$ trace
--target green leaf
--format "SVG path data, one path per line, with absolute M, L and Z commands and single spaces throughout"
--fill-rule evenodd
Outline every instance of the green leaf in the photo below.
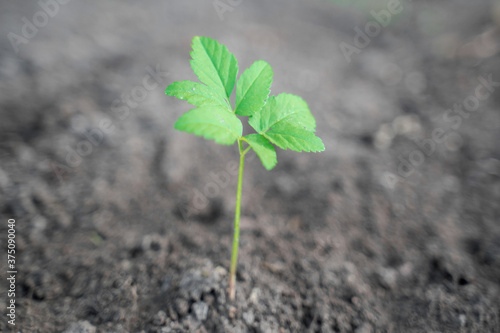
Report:
M 227 145 L 233 144 L 238 138 L 242 136 L 242 126 L 241 122 L 236 115 L 216 106 L 204 105 L 189 111 L 181 116 L 174 125 L 175 129 L 195 134 L 196 135 L 202 136 L 207 139 L 214 139 L 216 143 Z
M 284 122 L 290 123 L 296 126 L 302 127 L 307 130 L 313 132 L 315 131 L 316 123 L 314 118 L 310 111 L 306 102 L 300 97 L 290 94 L 283 93 L 277 96 L 278 97 L 271 96 L 268 101 L 260 111 L 255 113 L 249 120 L 250 125 L 258 132 L 262 134 L 277 124 Z
M 263 165 L 267 170 L 271 170 L 277 163 L 277 156 L 274 148 L 269 142 L 266 138 L 259 134 L 251 134 L 244 137 L 246 141 L 259 157 Z
M 195 36 L 192 41 L 191 66 L 194 72 L 198 77 L 200 81 L 204 83 L 208 86 L 221 91 L 228 98 L 230 97 L 234 87 L 238 70 L 238 66 L 237 61 L 234 55 L 228 51 L 226 47 L 215 40 L 207 37 L 203 37 Z
M 266 138 L 272 143 L 283 149 L 290 149 L 296 151 L 310 151 L 314 152 L 321 151 L 325 149 L 321 139 L 314 135 L 316 123 L 308 107 L 306 102 L 299 97 L 289 94 L 281 94 L 276 97 L 271 96 L 268 101 L 260 111 L 255 113 L 249 120 L 250 125 L 260 134 Z
M 197 82 L 189 81 L 177 81 L 168 86 L 165 91 L 165 95 L 173 96 L 181 100 L 185 100 L 189 103 L 197 106 L 208 105 L 217 105 L 230 110 L 226 100 L 225 96 L 220 94 L 216 89 L 207 86 Z
M 261 109 L 265 104 L 270 92 L 270 89 L 273 78 L 273 72 L 271 66 L 265 61 L 260 60 L 255 62 L 241 75 L 237 83 L 236 93 L 235 112 L 237 115 L 246 116 L 250 116 Z
M 264 137 L 281 148 L 286 150 L 288 148 L 295 151 L 317 152 L 326 150 L 322 141 L 322 140 L 312 132 L 302 127 L 299 127 L 287 122 L 280 122 L 273 126 L 273 127 L 263 134 Z

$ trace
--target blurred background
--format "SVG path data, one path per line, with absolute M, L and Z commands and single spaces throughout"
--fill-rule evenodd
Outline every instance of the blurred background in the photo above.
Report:
M 5 1 L 0 4 L 0 191 L 2 277 L 7 270 L 7 219 L 16 219 L 16 327 L 0 320 L 0 331 L 46 332 L 496 332 L 500 325 L 500 1 L 394 1 L 299 0 L 251 1 L 247 0 L 115 2 L 43 0 L 24 2 Z M 270 62 L 275 74 L 271 94 L 292 93 L 305 99 L 318 122 L 317 135 L 323 139 L 327 150 L 318 154 L 278 151 L 278 166 L 267 172 L 253 154 L 246 161 L 243 188 L 241 233 L 236 302 L 230 303 L 226 297 L 237 176 L 231 166 L 238 161 L 237 146 L 226 147 L 173 129 L 173 124 L 190 106 L 163 93 L 172 81 L 197 80 L 189 65 L 190 42 L 195 35 L 209 36 L 226 45 L 239 61 L 240 74 L 258 58 Z M 1 278 L 0 312 L 8 313 L 7 281 Z

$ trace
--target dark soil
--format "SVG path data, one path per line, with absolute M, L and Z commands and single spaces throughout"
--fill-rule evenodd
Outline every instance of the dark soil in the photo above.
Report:
M 500 8 L 494 1 L 403 1 L 403 10 L 347 62 L 340 48 L 342 42 L 354 44 L 356 29 L 375 19 L 368 12 L 387 9 L 386 1 L 362 2 L 351 8 L 343 1 L 242 1 L 220 19 L 212 1 L 150 1 L 145 4 L 132 1 L 72 2 L 64 5 L 16 54 L 8 38 L 0 40 L 0 226 L 2 250 L 0 292 L 0 332 L 415 332 L 500 332 L 500 89 L 494 86 L 475 111 L 447 112 L 474 95 L 482 77 L 500 81 Z M 240 72 L 258 58 L 267 60 L 274 68 L 273 94 L 288 92 L 304 97 L 318 121 L 318 133 L 328 149 L 317 155 L 280 150 L 276 169 L 267 172 L 255 156 L 248 158 L 245 169 L 236 300 L 230 303 L 226 294 L 236 187 L 237 150 L 173 130 L 173 122 L 190 106 L 163 94 L 166 86 L 173 81 L 195 78 L 189 67 L 190 41 L 194 35 L 208 35 L 224 43 L 239 58 Z M 7 324 L 7 219 L 16 219 L 16 327 Z M 24 17 L 31 19 L 42 8 L 35 2 L 8 1 L 0 5 L 2 35 L 21 34 Z M 121 99 L 137 92 L 154 67 L 159 85 L 129 107 Z M 443 142 L 428 141 L 439 128 L 446 134 Z M 106 120 L 113 125 L 114 132 L 100 131 Z

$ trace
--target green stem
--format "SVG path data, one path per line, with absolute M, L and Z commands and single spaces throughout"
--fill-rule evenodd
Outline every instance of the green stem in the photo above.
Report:
M 242 184 L 244 164 L 244 158 L 247 150 L 243 151 L 243 145 L 241 140 L 238 140 L 238 144 L 240 155 L 239 174 L 238 179 L 237 192 L 235 213 L 234 226 L 234 231 L 232 251 L 230 271 L 229 290 L 229 296 L 230 300 L 234 300 L 235 295 L 236 273 L 238 253 L 239 241 L 239 229 L 241 206 L 241 202 Z

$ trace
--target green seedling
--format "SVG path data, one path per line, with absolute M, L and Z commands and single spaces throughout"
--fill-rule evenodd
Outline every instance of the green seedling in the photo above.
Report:
M 315 135 L 316 122 L 305 101 L 299 97 L 291 94 L 270 95 L 270 89 L 273 78 L 272 68 L 267 62 L 260 60 L 252 64 L 237 80 L 238 65 L 235 57 L 225 46 L 210 38 L 195 36 L 192 41 L 191 66 L 194 72 L 201 82 L 183 81 L 174 82 L 166 88 L 165 94 L 185 101 L 197 107 L 181 115 L 173 127 L 178 130 L 195 134 L 223 145 L 230 145 L 237 143 L 240 156 L 234 225 L 234 231 L 228 291 L 230 299 L 234 300 L 235 293 L 236 271 L 239 241 L 239 227 L 244 159 L 247 152 L 253 149 L 266 169 L 271 170 L 277 163 L 277 156 L 273 144 L 282 149 L 290 149 L 296 151 L 317 152 L 325 150 L 322 140 Z M 243 136 L 243 126 L 238 116 L 249 117 L 248 122 L 257 133 L 250 134 Z M 236 83 L 236 92 L 234 109 L 229 101 Z

